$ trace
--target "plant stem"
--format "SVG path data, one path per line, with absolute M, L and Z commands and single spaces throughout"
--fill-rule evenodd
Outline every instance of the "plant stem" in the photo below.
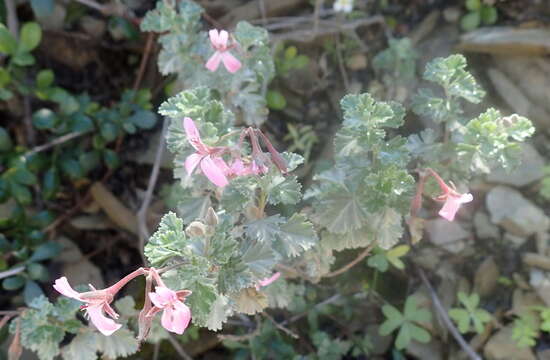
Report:
M 110 293 L 114 295 L 115 294 L 130 281 L 139 276 L 144 275 L 148 273 L 144 268 L 140 267 L 131 273 L 127 275 L 116 283 L 105 290 Z
M 424 272 L 420 267 L 415 265 L 416 270 L 420 277 L 422 281 L 428 290 L 433 304 L 437 312 L 440 316 L 443 322 L 452 335 L 470 359 L 475 360 L 483 360 L 470 346 L 461 335 L 450 319 L 445 309 L 441 303 L 437 294 L 428 280 Z

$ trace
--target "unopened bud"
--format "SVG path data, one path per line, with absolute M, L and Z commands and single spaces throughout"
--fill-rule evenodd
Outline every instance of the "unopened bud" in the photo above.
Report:
M 214 226 L 218 225 L 219 221 L 218 217 L 216 213 L 212 207 L 209 207 L 204 218 L 204 221 L 207 225 Z
M 266 135 L 265 135 L 260 131 L 258 129 L 258 132 L 264 141 L 269 152 L 271 157 L 272 162 L 275 164 L 281 173 L 286 174 L 287 172 L 287 165 L 285 160 L 280 154 L 273 146 L 271 142 L 269 140 Z
M 193 237 L 198 237 L 205 236 L 206 234 L 206 225 L 201 222 L 197 221 L 192 221 L 188 226 L 185 231 L 188 236 Z

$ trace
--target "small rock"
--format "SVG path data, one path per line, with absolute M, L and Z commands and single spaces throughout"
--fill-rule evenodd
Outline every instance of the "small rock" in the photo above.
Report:
M 547 255 L 548 247 L 550 239 L 550 234 L 546 232 L 542 233 L 541 234 L 540 232 L 535 234 L 537 250 L 538 253 L 543 255 Z
M 550 271 L 550 258 L 546 256 L 534 253 L 525 253 L 522 255 L 522 259 L 525 264 L 532 267 L 537 267 L 544 270 Z
M 456 23 L 459 19 L 461 15 L 461 12 L 459 7 L 447 7 L 443 12 L 443 16 L 446 21 L 450 23 Z
M 489 192 L 486 199 L 487 207 L 491 217 L 492 222 L 502 226 L 513 235 L 523 237 L 527 237 L 537 232 L 545 232 L 550 226 L 550 219 L 546 216 L 542 210 L 530 201 L 523 197 L 521 193 L 511 188 L 504 186 L 497 186 Z
M 530 348 L 521 348 L 512 340 L 513 325 L 508 325 L 493 335 L 484 348 L 484 355 L 487 360 L 537 360 Z
M 511 244 L 514 248 L 518 248 L 522 246 L 527 240 L 527 237 L 517 236 L 508 232 L 506 232 L 503 237 L 503 241 Z
M 91 215 L 89 216 L 85 215 L 83 216 L 79 216 L 75 217 L 70 220 L 70 224 L 76 228 L 82 230 L 105 230 L 113 228 L 113 225 L 108 222 L 103 216 L 99 215 Z
M 346 64 L 349 69 L 355 71 L 362 70 L 366 68 L 368 63 L 367 58 L 364 54 L 353 54 L 346 62 Z
M 438 218 L 436 219 L 427 221 L 425 228 L 432 243 L 452 253 L 460 253 L 465 247 L 465 240 L 471 235 L 461 227 L 458 223 L 445 220 L 445 219 Z
M 498 168 L 492 171 L 487 177 L 487 181 L 520 187 L 527 185 L 543 178 L 544 174 L 544 170 L 545 160 L 531 144 L 525 143 L 522 146 L 521 165 L 517 167 L 513 172 L 507 173 L 503 168 Z
M 442 360 L 443 346 L 440 341 L 433 339 L 428 343 L 422 343 L 412 340 L 406 348 L 406 352 L 411 355 L 416 359 L 429 360 Z
M 496 263 L 492 257 L 488 257 L 481 263 L 477 270 L 475 274 L 474 281 L 474 291 L 478 293 L 482 297 L 488 296 L 492 293 L 496 286 L 500 275 L 499 269 Z
M 550 280 L 545 272 L 541 270 L 537 269 L 531 269 L 530 274 L 530 285 L 534 288 L 536 292 L 539 296 L 544 302 L 548 306 L 550 306 Z
M 546 350 L 537 351 L 537 359 L 540 360 L 550 360 L 550 349 L 546 349 Z
M 474 216 L 473 220 L 476 234 L 479 239 L 496 239 L 500 238 L 500 232 L 498 227 L 490 222 L 488 214 L 483 211 L 477 211 Z
M 520 289 L 515 289 L 513 293 L 512 300 L 512 313 L 517 316 L 521 316 L 527 314 L 534 315 L 534 308 L 540 306 L 545 306 L 538 295 L 531 291 L 524 291 Z
M 84 15 L 80 21 L 80 25 L 85 32 L 95 38 L 102 38 L 106 31 L 107 27 L 106 23 L 102 20 L 88 15 Z

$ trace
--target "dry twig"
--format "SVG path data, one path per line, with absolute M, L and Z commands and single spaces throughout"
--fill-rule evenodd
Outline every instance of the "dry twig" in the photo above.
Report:
M 428 290 L 433 304 L 437 312 L 443 321 L 443 322 L 449 331 L 470 359 L 475 360 L 483 360 L 470 346 L 465 340 L 451 321 L 436 292 L 433 288 L 426 276 L 423 270 L 419 266 L 415 266 L 418 273 L 422 281 Z
M 339 269 L 328 273 L 322 276 L 325 277 L 334 277 L 342 274 L 343 273 L 347 272 L 349 269 L 357 264 L 370 254 L 370 252 L 377 242 L 375 241 L 372 242 L 367 246 L 363 252 L 361 253 L 353 260 Z
M 38 153 L 49 149 L 53 147 L 64 143 L 79 137 L 88 133 L 90 132 L 72 132 L 59 137 L 48 143 L 38 146 L 35 147 L 26 153 L 25 153 L 24 157 L 28 157 L 36 153 Z
M 168 333 L 169 337 L 168 338 L 171 344 L 182 359 L 187 360 L 192 360 L 192 357 L 189 355 L 187 353 L 183 348 L 181 345 L 174 336 L 170 333 Z
M 141 60 L 140 65 L 136 79 L 133 86 L 133 90 L 136 92 L 139 88 L 143 79 L 146 68 L 151 50 L 153 46 L 155 38 L 155 33 L 149 33 L 146 42 L 145 46 Z
M 159 142 L 155 156 L 153 167 L 149 180 L 147 189 L 143 201 L 137 214 L 139 241 L 139 247 L 143 262 L 145 265 L 146 260 L 143 254 L 146 239 L 150 236 L 149 231 L 147 228 L 147 212 L 152 199 L 153 192 L 157 181 L 160 169 L 160 165 L 163 153 L 164 153 L 165 137 L 168 126 L 168 121 L 164 120 Z
M 0 279 L 6 278 L 17 274 L 22 272 L 26 269 L 25 268 L 24 266 L 20 266 L 12 269 L 1 272 L 0 273 Z

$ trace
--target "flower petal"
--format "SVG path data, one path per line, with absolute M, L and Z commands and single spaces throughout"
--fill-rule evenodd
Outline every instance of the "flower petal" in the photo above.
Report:
M 230 73 L 234 73 L 240 69 L 242 65 L 240 61 L 227 51 L 221 53 L 221 58 L 225 67 Z
M 115 322 L 111 319 L 107 318 L 103 313 L 102 306 L 100 303 L 99 305 L 89 306 L 86 309 L 91 321 L 95 326 L 103 335 L 108 336 L 110 335 L 120 328 L 122 325 Z
M 228 33 L 226 30 L 221 30 L 219 33 L 218 42 L 218 46 L 223 47 L 221 48 L 226 48 L 227 46 L 229 34 Z
M 469 193 L 465 193 L 467 194 L 462 194 L 459 201 L 462 203 L 468 203 L 472 201 L 473 199 L 473 195 Z
M 206 61 L 205 67 L 212 72 L 215 72 L 219 66 L 220 63 L 222 59 L 222 53 L 218 51 L 216 51 L 210 58 L 207 62 Z
M 195 153 L 188 156 L 185 161 L 185 168 L 188 175 L 191 175 L 203 157 L 204 156 L 197 153 Z
M 212 46 L 216 48 L 217 47 L 219 46 L 219 34 L 217 29 L 213 29 L 209 31 L 209 36 Z
M 225 175 L 232 173 L 230 168 L 224 160 L 220 157 L 212 157 L 213 162 L 214 162 L 219 169 L 222 170 Z
M 80 294 L 71 287 L 66 277 L 61 277 L 54 282 L 53 288 L 63 295 L 72 298 L 82 301 L 80 297 Z
M 439 212 L 439 215 L 448 220 L 449 221 L 453 221 L 455 217 L 455 215 L 459 208 L 461 204 L 460 197 L 449 195 L 446 200 L 443 207 L 442 208 Z
M 175 309 L 173 313 L 172 326 L 172 331 L 177 334 L 182 334 L 188 326 L 191 319 L 191 313 L 190 309 L 186 305 L 179 301 L 173 303 Z
M 174 312 L 171 306 L 165 307 L 161 318 L 161 323 L 164 328 L 169 331 L 173 332 L 173 312 Z
M 218 168 L 216 164 L 211 158 L 210 156 L 205 156 L 200 163 L 201 169 L 206 177 L 214 184 L 219 187 L 223 187 L 227 185 L 228 181 L 222 169 Z
M 281 273 L 279 272 L 275 272 L 271 277 L 263 279 L 264 280 L 259 281 L 259 283 L 258 283 L 260 287 L 264 287 L 272 283 L 277 280 L 280 277 Z

